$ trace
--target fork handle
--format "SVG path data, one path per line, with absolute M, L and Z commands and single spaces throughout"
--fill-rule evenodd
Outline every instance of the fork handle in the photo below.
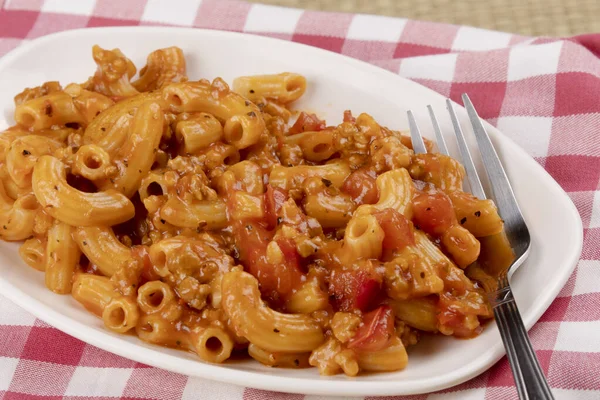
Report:
M 532 346 L 509 285 L 503 290 L 504 294 L 494 307 L 494 312 L 496 320 L 507 354 L 518 392 L 519 398 L 523 400 L 537 400 L 554 399 Z

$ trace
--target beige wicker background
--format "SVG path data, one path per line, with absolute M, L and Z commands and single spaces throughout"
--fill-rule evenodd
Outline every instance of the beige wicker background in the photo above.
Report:
M 463 25 L 467 25 L 528 35 L 562 36 L 594 32 L 600 32 L 600 0 L 404 0 L 250 0 L 255 2 L 301 8 L 321 10 L 377 14 L 415 19 L 445 22 Z

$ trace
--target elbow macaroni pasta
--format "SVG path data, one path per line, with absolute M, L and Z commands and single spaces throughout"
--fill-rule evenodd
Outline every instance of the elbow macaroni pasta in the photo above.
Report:
M 419 332 L 466 337 L 476 336 L 492 313 L 484 291 L 470 279 L 491 279 L 480 256 L 502 243 L 503 222 L 491 200 L 479 200 L 461 190 L 464 168 L 455 160 L 438 154 L 414 155 L 409 137 L 379 125 L 371 115 L 345 113 L 342 124 L 330 126 L 313 114 L 298 113 L 287 106 L 304 95 L 308 84 L 302 75 L 290 73 L 238 77 L 231 88 L 222 79 L 189 81 L 182 49 L 171 47 L 152 52 L 135 80 L 136 66 L 118 49 L 109 50 L 94 46 L 91 53 L 98 68 L 86 82 L 66 85 L 51 81 L 15 96 L 15 125 L 0 134 L 0 239 L 24 242 L 18 251 L 25 263 L 44 274 L 46 286 L 55 293 L 69 294 L 102 320 L 107 329 L 120 333 L 134 332 L 142 341 L 193 352 L 205 362 L 225 363 L 236 350 L 270 367 L 301 368 L 315 366 L 324 376 L 342 372 L 351 377 L 363 371 L 396 371 L 407 367 L 407 346 L 417 344 Z M 443 216 L 453 224 L 437 232 L 415 198 L 437 194 L 449 199 Z

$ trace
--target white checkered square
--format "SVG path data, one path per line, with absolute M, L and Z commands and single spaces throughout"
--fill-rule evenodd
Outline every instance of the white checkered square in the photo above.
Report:
M 555 350 L 559 350 L 573 352 L 600 352 L 600 335 L 597 333 L 600 332 L 600 321 L 563 321 L 560 326 L 558 336 L 556 341 Z
M 91 15 L 95 6 L 96 0 L 46 0 L 41 8 L 42 12 L 47 12 L 68 14 L 83 15 L 87 16 Z
M 158 22 L 167 24 L 192 26 L 195 19 L 202 0 L 180 0 L 176 2 L 176 6 L 171 0 L 148 0 L 143 14 L 141 18 L 144 21 Z
M 577 268 L 576 280 L 572 295 L 579 295 L 589 293 L 596 293 L 600 291 L 600 260 L 581 260 L 578 265 Z
M 188 380 L 182 395 L 181 400 L 194 400 L 199 398 L 199 394 L 204 393 L 210 393 L 210 400 L 241 400 L 244 396 L 244 387 L 233 385 L 225 385 L 219 382 L 203 379 L 190 377 Z
M 286 33 L 290 34 L 294 32 L 297 23 L 303 12 L 303 10 L 264 5 L 260 4 L 254 4 L 250 10 L 247 16 L 244 30 L 248 32 Z
M 511 138 L 527 151 L 532 157 L 543 157 L 547 155 L 551 136 L 552 124 L 552 117 L 508 116 L 510 117 L 499 117 L 497 121 L 497 128 L 507 136 Z
M 492 31 L 478 28 L 464 26 L 459 29 L 452 45 L 452 50 L 465 51 L 485 51 L 503 48 L 507 47 L 509 45 L 512 35 L 508 33 Z
M 476 388 L 478 389 L 461 390 L 453 392 L 447 393 L 432 394 L 427 397 L 427 400 L 477 400 L 485 398 L 486 392 L 486 388 Z
M 20 359 L 14 358 L 4 357 L 0 357 L 0 391 L 4 391 L 8 390 L 16 369 Z
M 96 396 L 101 397 L 119 397 L 121 396 L 132 373 L 133 369 L 115 368 L 102 368 L 86 367 L 78 366 L 73 375 L 66 390 L 65 396 L 87 396 L 92 397 Z
M 518 46 L 511 49 L 509 57 L 508 75 L 507 80 L 513 81 L 535 76 L 549 74 L 556 74 L 558 69 L 559 60 L 562 47 L 562 42 L 559 41 L 550 43 L 538 45 L 524 46 Z
M 448 82 L 452 81 L 456 66 L 457 54 L 446 54 L 442 55 L 405 58 L 400 65 L 399 74 L 405 78 L 418 79 L 428 79 Z
M 594 199 L 592 207 L 592 214 L 590 224 L 590 228 L 596 228 L 600 227 L 600 191 L 596 191 L 594 195 Z
M 367 15 L 357 14 L 353 18 L 348 31 L 347 36 L 348 39 L 392 42 L 394 43 L 398 41 L 407 21 L 404 19 L 373 15 Z
M 0 296 L 0 325 L 19 326 L 33 326 L 35 322 L 36 318 L 32 315 L 16 305 L 4 297 Z

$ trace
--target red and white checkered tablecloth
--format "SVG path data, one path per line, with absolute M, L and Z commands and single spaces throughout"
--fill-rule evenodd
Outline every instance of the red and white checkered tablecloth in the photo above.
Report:
M 425 85 L 458 102 L 461 93 L 468 92 L 481 115 L 528 151 L 565 189 L 579 210 L 585 231 L 583 253 L 575 271 L 559 296 L 530 332 L 534 347 L 557 399 L 599 399 L 600 392 L 600 33 L 567 38 L 533 38 L 466 27 L 368 15 L 358 15 L 297 10 L 226 0 L 0 0 L 0 56 L 23 43 L 46 34 L 69 29 L 97 26 L 130 25 L 163 25 L 188 26 L 249 32 L 309 44 L 370 62 Z M 47 325 L 0 296 L 0 399 L 58 398 L 81 399 L 135 398 L 164 399 L 325 399 L 317 396 L 289 395 L 233 386 L 184 376 L 153 368 L 113 355 L 75 339 Z M 432 394 L 405 397 L 412 399 L 511 399 L 517 397 L 507 359 L 503 358 L 486 373 L 462 385 Z

